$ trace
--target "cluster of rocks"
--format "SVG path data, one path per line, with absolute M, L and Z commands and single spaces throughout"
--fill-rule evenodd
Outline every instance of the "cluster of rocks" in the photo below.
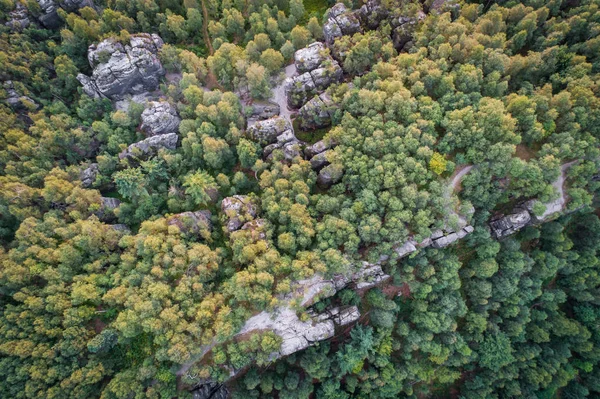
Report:
M 121 203 L 118 199 L 110 197 L 101 197 L 100 209 L 95 213 L 99 220 L 109 223 L 115 221 L 116 217 L 114 211 L 119 207 Z
M 6 101 L 9 106 L 16 110 L 36 109 L 40 107 L 34 100 L 27 96 L 23 95 L 17 91 L 13 82 L 9 80 L 3 83 L 3 87 L 6 93 Z
M 39 6 L 39 14 L 36 14 L 37 19 L 42 26 L 49 29 L 54 29 L 59 27 L 62 21 L 57 10 L 62 9 L 69 13 L 80 9 L 84 7 L 96 8 L 92 0 L 63 0 L 59 3 L 54 0 L 36 0 Z M 28 9 L 22 3 L 17 2 L 14 10 L 8 13 L 8 21 L 4 24 L 12 30 L 20 32 L 34 23 Z
M 167 224 L 170 226 L 176 226 L 184 233 L 200 234 L 204 233 L 209 235 L 212 230 L 211 213 L 207 210 L 201 210 L 203 211 L 185 212 L 173 215 L 167 219 Z
M 298 116 L 299 115 L 300 127 L 305 130 L 312 130 L 322 128 L 331 125 L 333 115 L 338 106 L 327 92 L 324 92 L 315 96 L 300 108 Z
M 243 195 L 236 195 L 224 198 L 221 203 L 221 211 L 225 216 L 226 220 L 224 224 L 227 233 L 230 234 L 233 232 L 238 230 L 255 219 L 258 213 L 258 206 L 249 196 Z
M 164 75 L 165 71 L 158 57 L 158 53 L 164 42 L 157 34 L 142 34 L 131 35 L 129 44 L 125 45 L 112 38 L 90 46 L 88 50 L 88 60 L 93 70 L 92 77 L 80 74 L 76 77 L 83 86 L 84 92 L 93 98 L 106 97 L 116 101 L 122 99 L 127 95 L 133 95 L 156 90 L 158 87 L 160 78 Z
M 515 233 L 531 223 L 532 219 L 531 215 L 527 209 L 523 207 L 515 207 L 509 214 L 497 216 L 489 223 L 493 236 L 499 239 Z
M 169 103 L 165 101 L 151 101 L 141 114 L 141 123 L 140 128 L 147 137 L 170 133 L 177 132 L 181 121 L 174 107 Z
M 326 43 L 330 45 L 335 41 L 335 39 L 344 35 L 352 35 L 360 31 L 361 31 L 361 25 L 359 19 L 361 13 L 360 10 L 354 11 L 349 11 L 343 3 L 337 3 L 331 8 L 326 13 L 327 20 L 323 27 L 323 33 Z
M 119 154 L 119 158 L 122 159 L 135 160 L 139 158 L 147 158 L 157 153 L 161 149 L 175 150 L 178 142 L 178 137 L 177 133 L 168 133 L 166 134 L 161 134 L 153 136 L 133 144 Z
M 249 105 L 244 108 L 244 113 L 246 114 L 247 118 L 248 125 L 251 125 L 259 121 L 267 119 L 272 118 L 280 114 L 280 106 L 274 102 L 268 101 L 263 101 L 255 100 Z
M 5 26 L 9 27 L 13 31 L 20 32 L 28 27 L 31 23 L 29 16 L 29 12 L 25 6 L 18 2 L 17 2 L 14 10 L 10 11 L 8 14 L 7 23 L 6 21 Z
M 97 163 L 92 163 L 80 173 L 80 179 L 83 187 L 88 188 L 92 186 L 96 180 L 97 176 L 99 172 L 99 167 Z
M 287 97 L 287 101 L 290 108 L 299 108 L 315 95 L 323 91 L 333 83 L 341 80 L 343 72 L 338 63 L 330 56 L 328 51 L 323 44 L 319 42 L 315 42 L 305 48 L 297 50 L 294 56 L 296 69 L 299 74 L 286 79 L 285 86 L 285 93 Z
M 312 169 L 318 172 L 317 183 L 322 187 L 326 188 L 340 181 L 343 176 L 343 170 L 340 164 L 331 164 L 329 158 L 332 153 L 332 149 L 336 143 L 329 139 L 325 139 L 317 142 L 312 145 L 305 148 L 304 153 L 306 158 L 310 161 Z
M 301 147 L 302 143 L 295 136 L 293 129 L 288 120 L 280 116 L 276 116 L 269 119 L 258 121 L 248 127 L 246 133 L 248 137 L 264 146 L 263 151 L 263 156 L 267 159 L 272 159 L 274 149 L 279 149 L 283 151 L 285 160 L 290 161 L 297 156 L 301 156 Z

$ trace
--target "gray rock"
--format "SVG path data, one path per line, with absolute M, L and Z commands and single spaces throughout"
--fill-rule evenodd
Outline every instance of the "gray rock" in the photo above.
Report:
M 372 30 L 376 29 L 384 19 L 388 18 L 389 12 L 386 8 L 381 5 L 380 0 L 368 0 L 360 9 L 358 15 L 362 23 L 368 28 Z
M 115 198 L 105 197 L 101 197 L 100 209 L 95 213 L 99 220 L 106 222 L 110 222 L 116 219 L 114 212 L 119 206 L 121 202 Z
M 249 196 L 241 195 L 234 195 L 236 196 L 224 198 L 221 204 L 221 211 L 225 214 L 226 218 L 225 226 L 228 233 L 230 233 L 239 229 L 245 224 L 243 223 L 253 220 L 257 215 L 258 209 L 257 205 L 253 202 Z
M 87 188 L 91 187 L 94 182 L 95 182 L 97 175 L 99 171 L 97 163 L 92 163 L 85 169 L 80 173 L 80 179 L 82 183 L 82 187 Z
M 329 163 L 327 158 L 329 151 L 328 151 L 316 155 L 310 159 L 311 168 L 314 170 L 319 170 L 325 166 Z
M 330 125 L 332 121 L 331 119 L 336 107 L 331 98 L 327 93 L 323 93 L 314 97 L 299 109 L 299 113 L 300 125 L 302 129 L 311 130 L 322 128 Z
M 274 102 L 266 101 L 260 101 L 254 100 L 251 106 L 246 107 L 245 110 L 247 115 L 248 121 L 257 121 L 272 118 L 280 114 L 280 106 Z
M 335 325 L 340 326 L 344 326 L 358 320 L 361 316 L 360 312 L 356 306 L 351 306 L 341 309 L 337 307 L 333 309 L 328 312 L 328 316 L 331 318 Z
M 337 3 L 325 12 L 327 13 L 325 14 L 328 19 L 333 18 L 335 18 L 349 11 L 344 3 Z
M 137 34 L 131 36 L 129 45 L 124 45 L 113 39 L 107 39 L 96 45 L 91 45 L 88 50 L 88 60 L 94 69 L 91 78 L 79 73 L 77 78 L 83 86 L 85 93 L 94 98 L 105 97 L 115 100 L 123 99 L 127 94 L 134 95 L 158 89 L 159 80 L 166 73 L 158 58 L 158 52 L 164 43 L 157 34 Z
M 126 95 L 123 99 L 117 100 L 113 102 L 116 110 L 119 110 L 124 112 L 128 112 L 131 104 L 132 103 L 140 104 L 146 106 L 148 102 L 159 100 L 159 96 L 155 94 L 147 92 L 131 95 Z M 95 87 L 92 83 L 87 82 Z M 86 90 L 84 86 L 84 91 Z
M 335 17 L 335 19 L 343 34 L 344 35 L 352 35 L 361 31 L 361 26 L 359 21 L 355 13 L 351 12 L 347 12 L 342 14 Z
M 331 61 L 331 63 L 325 65 L 310 72 L 312 78 L 315 86 L 318 91 L 324 90 L 332 84 L 340 81 L 343 76 L 343 72 L 337 61 Z
M 253 140 L 263 144 L 267 144 L 274 143 L 279 135 L 288 130 L 292 129 L 292 128 L 288 121 L 282 117 L 279 116 L 265 120 L 260 121 L 247 128 L 247 135 Z
M 299 73 L 309 72 L 319 67 L 325 60 L 331 59 L 324 45 L 319 42 L 315 42 L 304 48 L 300 49 L 295 52 L 294 57 L 296 68 Z
M 329 45 L 333 44 L 336 38 L 345 35 L 353 35 L 361 30 L 360 20 L 356 17 L 361 15 L 360 12 L 350 12 L 343 3 L 338 3 L 326 12 L 327 21 L 325 23 L 323 27 L 323 31 L 325 42 Z
M 453 243 L 459 239 L 459 237 L 457 233 L 453 232 L 449 234 L 439 238 L 435 240 L 433 240 L 432 247 L 435 248 L 443 248 Z
M 197 388 L 192 391 L 192 399 L 225 399 L 229 398 L 229 392 L 226 386 L 222 384 L 214 382 L 208 382 L 200 384 Z
M 185 212 L 171 216 L 167 219 L 167 223 L 169 226 L 174 225 L 178 227 L 181 232 L 198 234 L 203 232 L 206 234 L 212 231 L 211 213 L 207 210 L 201 210 L 203 211 L 189 212 Z
M 415 30 L 419 22 L 420 22 L 427 16 L 420 10 L 415 17 L 406 17 L 404 16 L 392 19 L 391 21 L 393 28 L 393 35 L 392 35 L 394 47 L 399 51 L 408 49 L 408 45 L 411 41 Z
M 6 101 L 9 106 L 16 110 L 27 110 L 31 108 L 34 109 L 38 109 L 39 106 L 34 100 L 27 96 L 23 95 L 17 91 L 13 82 L 11 81 L 5 81 L 3 85 L 5 91 L 7 96 Z
M 304 151 L 307 158 L 311 158 L 316 155 L 334 147 L 335 143 L 331 140 L 321 140 L 311 145 L 306 147 Z
M 379 264 L 371 264 L 367 262 L 362 262 L 362 268 L 352 276 L 352 280 L 355 284 L 357 289 L 369 289 L 386 281 L 391 277 L 384 272 Z
M 289 107 L 295 109 L 301 107 L 306 101 L 317 93 L 316 87 L 310 72 L 308 72 L 289 78 L 287 78 L 284 84 L 284 89 L 288 104 Z
M 319 173 L 317 179 L 317 183 L 322 187 L 326 188 L 340 181 L 343 175 L 343 169 L 341 165 L 335 164 L 330 164 L 322 169 Z
M 518 231 L 522 228 L 531 223 L 531 215 L 525 208 L 515 208 L 511 214 L 499 217 L 490 222 L 490 225 L 492 233 L 496 238 L 502 238 L 512 234 Z
M 127 225 L 123 224 L 115 224 L 110 226 L 116 231 L 120 232 L 124 234 L 131 234 L 131 231 Z
M 57 11 L 58 7 L 54 0 L 37 0 L 41 10 L 40 16 L 39 14 L 38 19 L 42 24 L 43 26 L 49 29 L 53 29 L 60 26 L 61 20 L 59 16 Z
M 140 128 L 148 137 L 167 133 L 178 132 L 179 125 L 181 121 L 174 107 L 169 102 L 158 102 L 154 101 L 149 103 L 147 108 L 142 112 L 141 117 L 142 122 Z
M 131 144 L 128 148 L 119 154 L 119 158 L 121 159 L 128 158 L 126 159 L 146 158 L 157 153 L 162 148 L 170 150 L 174 150 L 176 148 L 178 140 L 178 135 L 175 133 L 169 133 L 160 135 L 153 136 L 139 142 Z
M 398 255 L 399 258 L 402 258 L 416 251 L 417 251 L 416 244 L 412 239 L 410 239 L 400 246 L 397 247 L 393 249 Z
M 328 19 L 323 26 L 323 34 L 325 42 L 329 45 L 332 45 L 335 41 L 335 39 L 343 35 L 341 29 L 335 20 L 336 19 Z
M 17 2 L 14 10 L 8 13 L 8 21 L 4 24 L 15 32 L 20 32 L 27 28 L 31 23 L 31 22 L 27 8 L 21 3 Z

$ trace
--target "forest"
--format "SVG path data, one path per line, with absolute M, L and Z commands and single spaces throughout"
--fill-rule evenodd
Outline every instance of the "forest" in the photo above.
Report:
M 580 399 L 600 396 L 600 0 L 0 0 L 0 399 L 128 399 L 323 398 Z

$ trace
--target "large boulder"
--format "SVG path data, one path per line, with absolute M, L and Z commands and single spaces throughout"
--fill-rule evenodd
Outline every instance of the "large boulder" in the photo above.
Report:
M 158 152 L 162 148 L 170 150 L 174 150 L 176 148 L 178 140 L 178 135 L 175 133 L 169 133 L 160 135 L 153 136 L 139 142 L 131 144 L 128 148 L 119 154 L 119 159 L 125 159 L 146 158 Z
M 34 100 L 27 96 L 20 93 L 19 92 L 12 81 L 5 81 L 3 85 L 4 89 L 6 93 L 6 101 L 9 106 L 16 110 L 34 110 L 40 107 Z
M 510 214 L 497 217 L 493 219 L 490 223 L 492 234 L 497 238 L 502 238 L 515 233 L 532 222 L 531 221 L 531 215 L 525 208 L 517 207 Z
M 426 16 L 421 10 L 414 17 L 402 16 L 390 19 L 393 30 L 392 38 L 394 46 L 397 51 L 407 50 L 410 46 L 416 27 Z
M 113 222 L 116 218 L 114 211 L 119 207 L 121 203 L 118 199 L 109 197 L 101 197 L 100 209 L 95 213 L 99 220 L 106 222 Z
M 337 3 L 326 12 L 327 19 L 323 27 L 323 32 L 325 41 L 329 45 L 333 44 L 336 38 L 345 35 L 352 35 L 362 30 L 359 19 L 357 17 L 360 13 L 349 11 L 343 3 Z
M 247 117 L 248 122 L 251 123 L 258 121 L 272 118 L 280 114 L 280 108 L 279 104 L 270 101 L 266 101 L 254 100 L 252 104 L 244 108 L 245 113 Z
M 322 139 L 311 145 L 306 147 L 304 151 L 307 158 L 309 159 L 320 153 L 332 148 L 336 145 L 332 140 L 328 139 Z
M 160 102 L 153 101 L 149 103 L 147 108 L 141 113 L 141 124 L 140 129 L 149 137 L 167 133 L 177 132 L 181 121 L 174 107 L 169 103 L 164 101 Z
M 327 50 L 323 44 L 319 42 L 315 42 L 304 48 L 300 49 L 295 52 L 294 57 L 296 68 L 299 73 L 309 72 L 317 68 L 325 61 L 332 58 L 329 55 Z
M 226 386 L 222 384 L 215 382 L 207 382 L 200 385 L 192 391 L 192 399 L 226 399 L 230 397 L 229 392 Z
M 293 130 L 289 129 L 278 136 L 275 143 L 271 144 L 267 146 L 263 149 L 263 156 L 270 161 L 273 157 L 273 152 L 277 149 L 283 149 L 284 159 L 287 161 L 291 161 L 297 156 L 302 156 L 301 146 L 301 142 L 295 137 Z
M 7 22 L 4 24 L 8 27 L 13 31 L 20 32 L 28 27 L 31 23 L 31 22 L 27 8 L 21 3 L 17 2 L 14 10 L 10 11 L 8 14 Z
M 224 198 L 221 204 L 221 209 L 226 219 L 225 224 L 226 232 L 231 233 L 241 228 L 245 223 L 253 220 L 257 215 L 259 209 L 249 196 L 241 195 L 236 195 L 234 196 Z
M 312 130 L 325 127 L 330 125 L 336 108 L 336 104 L 332 100 L 328 93 L 322 93 L 314 97 L 299 109 L 299 113 L 300 127 L 305 130 Z
M 257 122 L 253 125 L 249 126 L 246 133 L 251 139 L 264 145 L 274 143 L 279 135 L 292 128 L 288 120 L 280 116 L 277 116 L 272 118 Z
M 212 230 L 211 215 L 210 211 L 206 210 L 201 211 L 191 212 L 185 212 L 171 216 L 167 220 L 167 224 L 170 226 L 177 226 L 182 232 L 187 233 L 209 235 Z
M 317 178 L 317 182 L 322 188 L 327 188 L 336 183 L 340 181 L 343 175 L 343 169 L 341 165 L 335 164 L 331 164 L 321 169 Z
M 82 187 L 87 188 L 91 187 L 95 181 L 99 171 L 98 164 L 96 163 L 91 163 L 89 166 L 80 173 L 80 179 L 82 183 Z
M 94 98 L 105 97 L 115 100 L 123 99 L 127 95 L 133 95 L 155 90 L 158 88 L 160 78 L 164 75 L 165 71 L 158 57 L 158 53 L 163 44 L 162 38 L 155 34 L 137 34 L 131 35 L 129 44 L 124 45 L 115 39 L 107 39 L 96 45 L 91 45 L 88 50 L 88 60 L 93 69 L 92 77 L 80 74 L 76 77 L 83 86 L 85 93 Z
M 382 6 L 380 0 L 369 0 L 359 9 L 358 15 L 362 23 L 368 28 L 372 30 L 376 29 L 384 19 L 386 19 L 389 15 L 388 9 Z
M 340 81 L 343 75 L 343 71 L 337 62 L 333 60 L 327 60 L 320 67 L 309 72 L 286 79 L 285 86 L 285 92 L 288 102 L 289 108 L 299 108 L 320 91 L 324 90 L 332 84 Z

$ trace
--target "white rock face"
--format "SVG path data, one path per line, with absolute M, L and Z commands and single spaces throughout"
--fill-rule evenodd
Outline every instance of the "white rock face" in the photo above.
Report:
M 253 140 L 263 144 L 270 144 L 276 142 L 278 136 L 287 131 L 292 129 L 292 127 L 288 121 L 282 117 L 279 116 L 257 122 L 248 128 L 246 134 Z
M 175 109 L 172 105 L 165 101 L 161 102 L 154 101 L 149 103 L 147 108 L 142 112 L 141 117 L 142 122 L 140 128 L 148 137 L 168 133 L 178 132 L 179 125 L 181 121 Z
M 309 72 L 319 67 L 325 60 L 331 59 L 324 45 L 319 42 L 315 42 L 304 48 L 300 49 L 295 52 L 294 57 L 296 68 L 299 73 Z
M 511 214 L 503 216 L 492 221 L 490 225 L 493 235 L 497 238 L 502 238 L 515 233 L 530 223 L 531 219 L 531 216 L 527 210 L 523 208 L 515 208 Z
M 120 159 L 128 158 L 129 159 L 136 159 L 138 156 L 143 158 L 148 157 L 158 152 L 162 148 L 173 150 L 176 148 L 178 140 L 178 135 L 175 133 L 170 133 L 168 134 L 157 135 L 135 143 L 131 144 L 128 148 L 119 154 Z
M 95 45 L 91 45 L 88 50 L 88 60 L 94 69 L 91 77 L 80 74 L 76 77 L 82 83 L 85 93 L 94 98 L 105 97 L 115 100 L 123 99 L 127 95 L 133 95 L 158 89 L 159 80 L 165 73 L 164 68 L 158 58 L 158 52 L 164 43 L 157 34 L 137 34 L 131 36 L 129 45 L 124 45 L 114 39 L 107 39 Z
M 332 84 L 340 81 L 344 73 L 336 60 L 327 60 L 314 70 L 286 79 L 285 88 L 285 93 L 287 98 L 289 108 L 299 108 L 319 92 L 324 90 Z
M 97 163 L 91 163 L 87 168 L 82 171 L 80 175 L 80 179 L 84 188 L 89 188 L 93 184 L 96 179 L 97 175 L 99 171 Z

